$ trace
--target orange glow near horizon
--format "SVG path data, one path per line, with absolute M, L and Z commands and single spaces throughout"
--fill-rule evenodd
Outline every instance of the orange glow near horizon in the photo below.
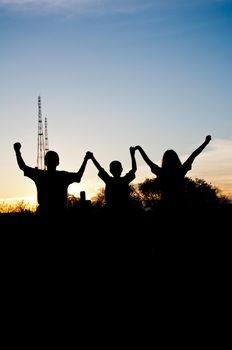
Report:
M 35 195 L 31 195 L 31 196 L 20 197 L 4 198 L 0 198 L 0 213 L 9 212 L 15 211 L 15 209 L 19 211 L 24 208 L 29 209 L 33 211 L 36 209 L 37 203 L 37 199 Z M 86 199 L 90 200 L 94 200 L 96 197 L 101 188 L 95 188 L 95 192 L 92 185 L 90 190 L 89 191 L 87 187 L 82 189 L 86 192 Z M 220 195 L 222 196 L 226 196 L 231 202 L 232 200 L 232 189 L 229 188 L 223 189 L 216 185 L 212 184 L 212 186 L 218 188 L 220 191 Z M 78 198 L 79 196 L 79 192 L 73 191 L 69 191 L 69 194 L 74 196 Z M 104 187 L 103 185 L 102 188 Z

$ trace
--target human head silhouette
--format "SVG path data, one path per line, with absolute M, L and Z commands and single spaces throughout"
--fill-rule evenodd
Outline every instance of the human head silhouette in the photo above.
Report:
M 52 169 L 53 168 L 55 169 L 59 164 L 59 158 L 58 154 L 54 151 L 48 151 L 45 155 L 45 165 L 46 165 L 48 169 Z
M 181 162 L 177 154 L 174 150 L 170 149 L 171 150 L 166 150 L 163 155 L 162 164 L 162 168 L 166 168 L 173 169 L 177 168 L 181 166 Z
M 122 166 L 121 162 L 120 162 L 116 160 L 115 160 L 111 162 L 109 167 L 110 171 L 113 176 L 120 176 L 122 172 L 123 169 Z

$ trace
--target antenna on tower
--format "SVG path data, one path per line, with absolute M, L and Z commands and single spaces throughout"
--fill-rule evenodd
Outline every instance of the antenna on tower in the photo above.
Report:
M 38 129 L 37 148 L 37 168 L 40 169 L 44 170 L 45 168 L 44 155 L 45 157 L 45 143 L 43 131 L 42 113 L 41 108 L 41 98 L 42 97 L 38 96 Z
M 48 134 L 47 123 L 47 119 L 45 116 L 45 136 L 44 140 L 45 144 L 45 155 L 49 149 L 48 140 Z

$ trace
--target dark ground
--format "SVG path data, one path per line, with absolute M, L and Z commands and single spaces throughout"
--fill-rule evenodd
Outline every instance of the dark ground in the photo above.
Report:
M 231 276 L 231 230 L 232 205 L 202 208 L 184 212 L 134 212 L 127 215 L 112 214 L 90 210 L 74 211 L 63 219 L 59 217 L 49 221 L 41 220 L 29 213 L 0 214 L 1 240 L 1 271 L 2 291 L 13 300 L 23 298 L 37 300 L 48 299 L 53 303 L 54 299 L 60 298 L 68 303 L 76 303 L 92 305 L 109 303 L 119 307 L 119 300 L 131 304 L 135 299 L 148 308 L 153 307 L 161 309 L 165 306 L 176 307 L 198 308 L 200 304 L 208 308 L 208 313 L 219 308 L 227 309 L 228 297 L 231 292 L 230 282 Z
M 111 214 L 103 211 L 83 210 L 70 212 L 65 218 L 56 217 L 50 220 L 42 220 L 29 213 L 18 213 L 0 214 L 1 242 L 1 253 L 10 265 L 17 261 L 18 265 L 25 263 L 25 268 L 31 268 L 33 264 L 41 266 L 51 263 L 63 266 L 70 270 L 76 270 L 77 265 L 91 269 L 99 265 L 100 272 L 109 269 L 130 268 L 132 273 L 141 270 L 142 275 L 148 271 L 152 276 L 154 272 L 158 273 L 164 269 L 171 269 L 174 265 L 178 265 L 178 270 L 187 269 L 186 265 L 192 268 L 200 264 L 219 266 L 221 261 L 229 258 L 231 245 L 230 241 L 231 231 L 232 205 L 199 208 L 184 212 L 150 212 L 136 211 L 126 215 L 117 213 Z
M 185 349 L 194 344 L 197 347 L 212 345 L 221 348 L 230 336 L 231 298 L 231 230 L 232 206 L 214 207 L 172 212 L 134 212 L 129 215 L 110 214 L 101 211 L 83 210 L 70 212 L 66 218 L 57 217 L 53 220 L 40 220 L 33 215 L 25 213 L 0 214 L 1 304 L 2 334 L 6 337 L 9 344 L 13 340 L 20 344 L 48 346 L 58 342 L 70 347 L 79 343 L 99 345 L 107 344 L 107 348 L 116 343 L 120 348 L 140 341 L 143 349 L 147 340 L 152 348 L 159 344 L 175 346 L 184 345 Z

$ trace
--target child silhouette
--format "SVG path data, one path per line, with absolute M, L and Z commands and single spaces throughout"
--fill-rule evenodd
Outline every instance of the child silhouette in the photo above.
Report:
M 129 188 L 129 183 L 135 179 L 135 174 L 137 169 L 135 157 L 135 151 L 134 147 L 130 147 L 130 152 L 132 164 L 131 170 L 123 176 L 121 176 L 123 170 L 121 162 L 117 160 L 112 161 L 109 166 L 109 169 L 112 176 L 104 170 L 96 159 L 92 153 L 90 157 L 98 170 L 99 170 L 98 175 L 105 183 L 105 206 L 110 209 L 117 210 L 123 210 L 131 208 L 130 186 Z
M 162 160 L 162 165 L 161 167 L 151 161 L 140 145 L 136 146 L 135 149 L 139 151 L 144 160 L 150 168 L 152 173 L 156 175 L 159 182 L 161 193 L 161 199 L 163 203 L 174 205 L 179 204 L 183 204 L 185 188 L 184 183 L 184 179 L 187 172 L 192 169 L 192 164 L 194 160 L 203 150 L 207 146 L 211 139 L 211 135 L 207 135 L 205 140 L 188 158 L 185 162 L 181 163 L 181 162 L 177 154 L 174 150 L 168 150 L 164 152 Z
M 59 214 L 65 213 L 67 206 L 67 196 L 68 186 L 72 183 L 76 182 L 80 182 L 82 177 L 88 160 L 91 152 L 87 152 L 85 156 L 82 164 L 78 172 L 73 172 L 61 171 L 55 170 L 59 164 L 59 158 L 58 154 L 54 151 L 48 151 L 45 156 L 45 163 L 47 170 L 42 170 L 35 168 L 30 167 L 26 165 L 22 157 L 20 149 L 21 149 L 21 144 L 18 142 L 14 143 L 14 148 L 16 155 L 18 165 L 20 169 L 24 172 L 24 176 L 26 176 L 33 180 L 36 186 L 37 190 L 37 199 L 38 205 L 37 210 L 37 214 L 44 216 L 48 216 L 55 215 L 59 218 Z

